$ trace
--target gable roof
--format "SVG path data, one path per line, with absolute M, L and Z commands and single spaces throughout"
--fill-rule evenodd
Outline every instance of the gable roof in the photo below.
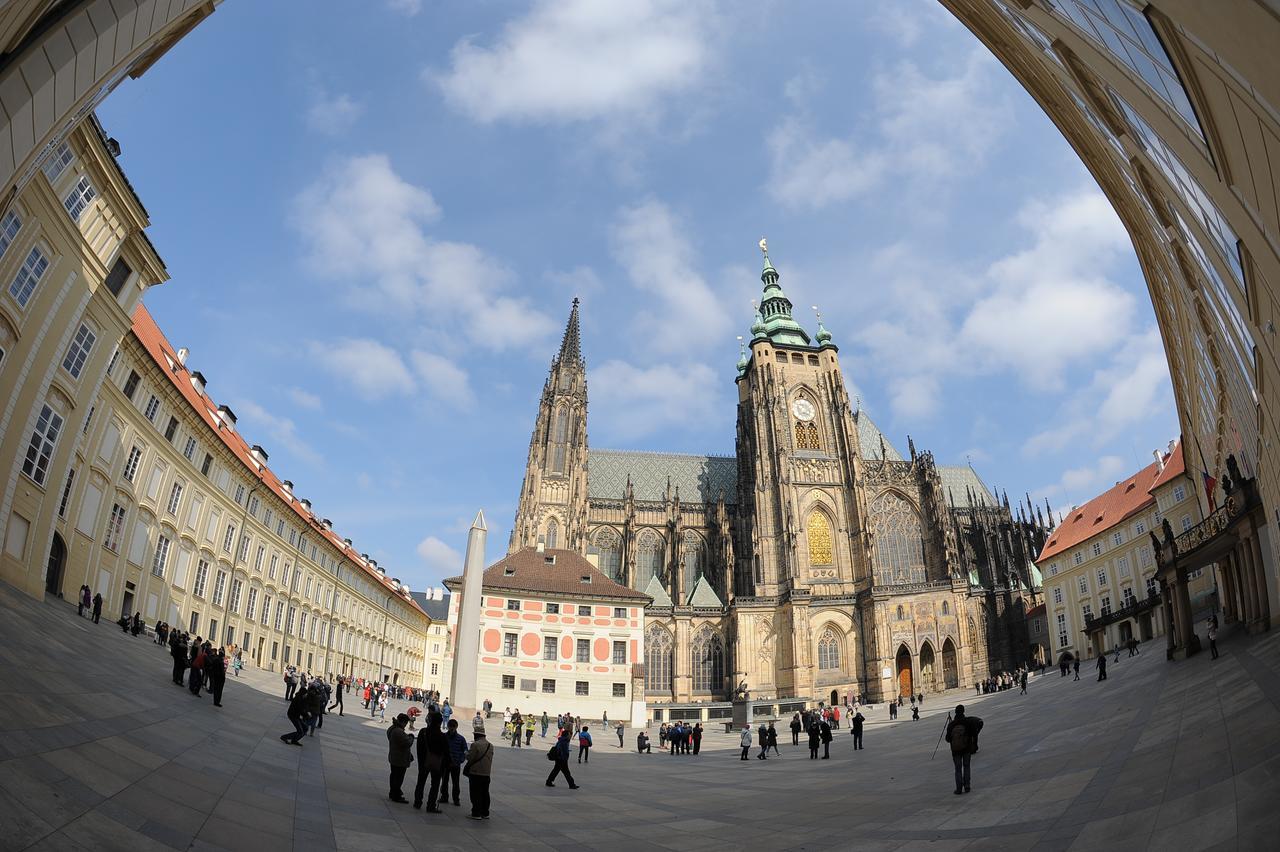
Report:
M 646 595 L 651 598 L 653 606 L 662 607 L 669 607 L 673 606 L 673 601 L 663 585 L 656 576 L 651 576 L 645 590 Z
M 443 622 L 447 620 L 451 596 L 447 591 L 442 597 L 432 597 L 426 592 L 414 591 L 409 593 L 421 610 L 433 621 Z
M 1180 440 L 1171 452 L 1163 457 L 1163 471 L 1159 463 L 1154 462 L 1074 510 L 1054 530 L 1038 558 L 1038 562 L 1057 555 L 1087 540 L 1112 528 L 1155 503 L 1152 491 L 1159 485 L 1163 485 L 1185 472 Z
M 320 520 L 283 486 L 283 482 L 270 468 L 254 459 L 251 447 L 236 428 L 225 425 L 217 411 L 218 407 L 205 391 L 202 395 L 192 384 L 190 371 L 179 360 L 176 352 L 144 305 L 140 302 L 135 309 L 131 331 L 150 356 L 160 372 L 165 375 L 190 407 L 244 467 L 242 474 L 259 482 L 263 488 L 273 493 L 292 510 L 308 535 L 317 536 L 326 540 L 369 579 L 389 592 L 398 596 L 416 610 L 421 611 L 416 601 L 400 586 L 393 585 L 392 579 L 375 571 L 353 547 L 347 545 L 337 533 L 323 525 Z
M 482 579 L 482 587 L 486 590 L 522 593 L 564 595 L 596 599 L 641 601 L 648 605 L 650 596 L 615 582 L 575 551 L 551 548 L 540 551 L 531 546 L 512 553 L 485 569 Z M 462 575 L 445 579 L 445 585 L 451 589 L 459 588 L 463 581 Z
M 703 608 L 723 608 L 724 605 L 704 575 L 700 575 L 697 579 L 688 599 L 688 606 Z
M 855 424 L 858 430 L 859 444 L 859 453 L 863 459 L 881 459 L 881 439 L 884 438 L 884 461 L 904 461 L 903 457 L 875 424 L 865 410 L 860 409 L 854 414 Z
M 951 501 L 956 508 L 971 508 L 970 495 L 979 500 L 985 499 L 988 506 L 997 505 L 997 500 L 973 468 L 968 465 L 940 465 L 936 468 L 940 476 L 944 499 Z
M 627 480 L 630 476 L 635 500 L 660 501 L 665 499 L 668 477 L 674 491 L 678 487 L 682 501 L 715 503 L 723 492 L 726 503 L 736 503 L 737 473 L 737 459 L 731 456 L 700 455 L 638 451 L 591 449 L 588 455 L 588 497 L 622 500 L 625 495 Z

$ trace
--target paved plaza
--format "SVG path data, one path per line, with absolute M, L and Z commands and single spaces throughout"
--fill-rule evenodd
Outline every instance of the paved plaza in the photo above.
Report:
M 1219 661 L 1204 653 L 1182 664 L 1167 664 L 1159 643 L 1148 643 L 1139 658 L 1122 658 L 1102 684 L 1088 665 L 1078 683 L 1052 672 L 1031 681 L 1028 693 L 928 698 L 921 721 L 887 722 L 884 707 L 874 708 L 864 751 L 854 753 L 847 730 L 837 731 L 832 760 L 814 762 L 783 733 L 782 758 L 739 762 L 733 736 L 710 733 L 701 756 L 639 755 L 601 734 L 589 765 L 570 764 L 582 789 L 545 788 L 545 741 L 520 751 L 500 743 L 494 767 L 492 820 L 466 821 L 467 805 L 435 816 L 388 802 L 385 729 L 349 701 L 346 716 L 329 715 L 320 734 L 294 749 L 276 739 L 288 729 L 278 676 L 256 671 L 229 680 L 222 710 L 171 684 L 166 652 L 105 622 L 95 626 L 63 602 L 36 602 L 0 585 L 0 684 L 0 847 L 5 849 L 396 850 L 667 849 L 1267 849 L 1280 831 L 1280 632 L 1254 639 L 1227 632 Z M 947 713 L 958 698 L 985 721 L 971 795 L 954 797 L 946 745 L 930 760 Z

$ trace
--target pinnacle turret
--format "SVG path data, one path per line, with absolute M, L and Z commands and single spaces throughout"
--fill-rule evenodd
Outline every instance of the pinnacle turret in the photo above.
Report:
M 566 325 L 559 351 L 556 357 L 556 363 L 563 363 L 566 358 L 579 363 L 583 362 L 580 340 L 579 299 L 575 297 L 572 303 L 571 312 Z

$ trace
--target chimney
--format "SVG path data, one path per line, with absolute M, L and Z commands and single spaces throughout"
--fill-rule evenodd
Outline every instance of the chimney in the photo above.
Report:
M 545 543 L 543 540 L 539 540 L 536 546 L 536 552 L 541 553 L 545 552 Z
M 177 359 L 179 363 L 185 367 L 186 361 L 189 355 L 189 349 L 185 347 L 177 349 Z
M 401 586 L 399 578 L 392 578 L 391 581 L 392 587 L 397 590 L 399 590 Z
M 325 529 L 331 531 L 333 526 L 331 520 L 326 518 L 321 521 Z
M 361 558 L 364 563 L 368 564 L 370 561 L 369 555 L 366 553 L 362 553 Z
M 201 372 L 196 371 L 191 373 L 190 380 L 193 387 L 200 396 L 204 396 L 205 392 L 206 382 L 205 378 Z
M 310 501 L 306 499 L 300 500 L 300 504 L 309 514 L 312 505 Z
M 222 422 L 228 424 L 229 428 L 234 432 L 237 418 L 229 406 L 224 404 L 218 406 L 217 411 Z
M 293 482 L 286 480 L 281 482 L 282 489 L 291 500 L 293 496 Z
M 1168 443 L 1167 448 L 1167 453 L 1171 455 L 1175 448 L 1176 444 L 1176 440 L 1171 439 Z
M 259 445 L 253 445 L 251 448 L 251 454 L 255 462 L 256 462 L 261 466 L 265 466 L 268 460 L 268 453 Z
M 343 539 L 345 547 L 350 548 L 352 545 L 352 540 L 349 538 Z
M 1153 450 L 1153 456 L 1155 457 L 1158 468 L 1158 473 L 1163 473 L 1164 468 L 1165 466 L 1164 457 L 1160 450 Z

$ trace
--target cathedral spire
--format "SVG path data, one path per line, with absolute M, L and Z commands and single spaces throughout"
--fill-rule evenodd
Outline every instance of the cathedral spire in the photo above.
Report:
M 792 303 L 779 285 L 779 275 L 768 256 L 767 239 L 761 238 L 759 246 L 764 255 L 764 261 L 761 277 L 764 286 L 759 310 L 762 318 L 764 334 L 775 344 L 807 347 L 811 345 L 809 334 L 792 318 Z M 762 336 L 755 332 L 753 327 L 753 340 Z
M 562 339 L 562 343 L 556 358 L 556 363 L 562 363 L 569 359 L 574 362 L 582 363 L 580 339 L 579 300 L 576 296 L 573 300 L 571 310 Z

